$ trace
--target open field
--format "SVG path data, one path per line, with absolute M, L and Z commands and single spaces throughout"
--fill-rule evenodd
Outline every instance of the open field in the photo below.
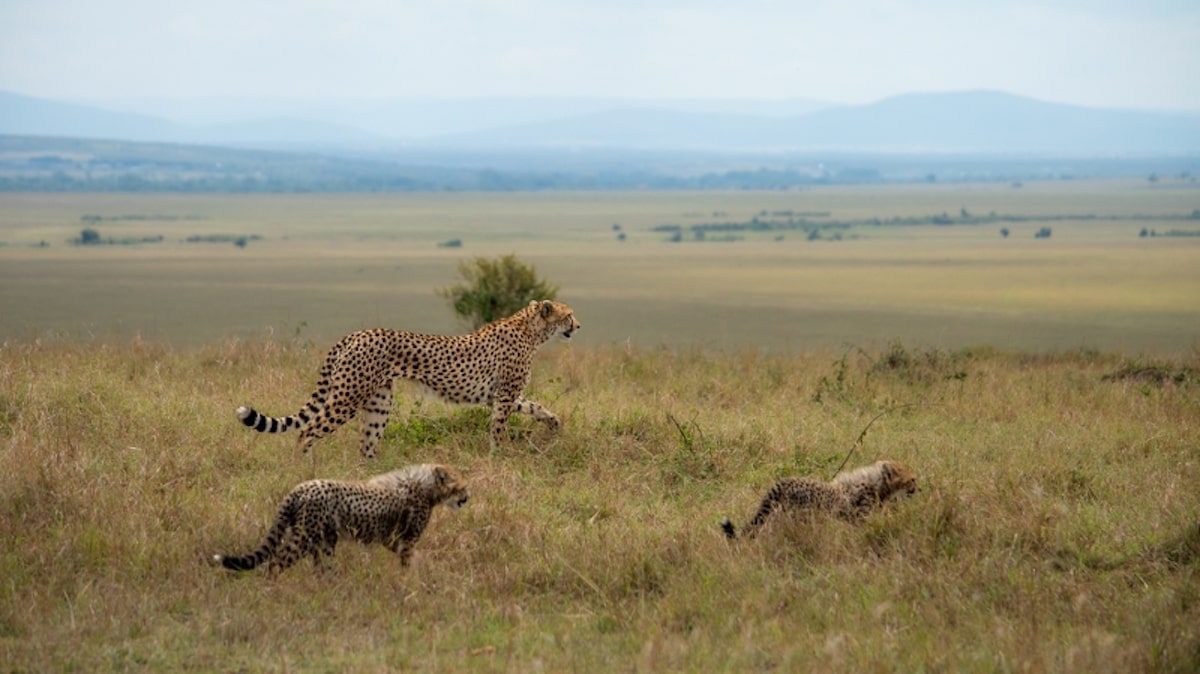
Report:
M 1139 228 L 1197 230 L 1200 189 L 1131 182 L 830 188 L 791 193 L 288 195 L 0 195 L 0 541 L 0 663 L 14 671 L 220 670 L 419 671 L 1195 671 L 1200 668 L 1200 350 L 1200 237 L 1137 237 Z M 441 333 L 460 329 L 432 289 L 452 283 L 459 259 L 516 251 L 559 285 L 585 325 L 574 345 L 549 347 L 536 364 L 530 394 L 564 419 L 558 436 L 520 418 L 512 446 L 489 449 L 483 409 L 448 407 L 401 386 L 378 460 L 358 458 L 356 423 L 318 444 L 312 460 L 296 455 L 292 438 L 251 434 L 232 415 L 240 403 L 286 414 L 306 398 L 328 343 L 346 331 L 375 324 Z M 245 552 L 258 542 L 286 490 L 310 476 L 357 478 L 427 460 L 457 465 L 472 483 L 472 501 L 461 513 L 438 512 L 408 572 L 384 549 L 342 544 L 329 575 L 302 563 L 278 578 L 232 575 L 205 564 L 214 552 Z M 786 475 L 830 476 L 872 418 L 890 409 L 869 430 L 850 465 L 889 456 L 920 473 L 923 491 L 855 525 L 819 518 L 787 522 L 756 542 L 727 544 L 716 525 L 726 514 L 743 523 L 773 480 Z M 785 210 L 841 222 L 946 215 L 951 224 L 856 224 L 819 231 L 840 241 L 806 241 L 805 230 L 736 232 L 744 241 L 668 243 L 657 225 L 740 221 Z M 144 245 L 68 246 L 85 225 L 115 239 L 164 238 Z M 1018 216 L 1008 224 L 952 222 L 962 211 Z M 260 236 L 244 247 L 183 241 L 209 235 Z M 1159 365 L 1128 378 L 1105 379 L 1129 365 Z
M 1146 377 L 1106 382 L 1126 361 L 1090 352 L 1037 355 L 895 349 L 887 354 L 824 352 L 708 352 L 613 346 L 551 347 L 538 361 L 530 393 L 564 417 L 559 436 L 519 419 L 513 445 L 490 451 L 483 411 L 423 401 L 402 385 L 379 460 L 358 459 L 356 429 L 350 426 L 317 445 L 313 462 L 294 453 L 291 437 L 254 435 L 235 422 L 233 408 L 248 401 L 274 413 L 292 410 L 306 397 L 323 350 L 296 340 L 227 340 L 196 346 L 49 340 L 0 345 L 0 619 L 0 660 L 9 671 L 219 670 L 224 671 L 1008 671 L 1059 672 L 1196 671 L 1200 666 L 1200 461 L 1196 443 L 1200 410 L 1195 358 L 1166 363 L 1181 381 L 1159 384 Z M 331 574 L 319 574 L 305 561 L 277 578 L 232 575 L 204 564 L 211 553 L 247 550 L 259 540 L 287 488 L 313 475 L 354 478 L 425 460 L 451 463 L 468 474 L 474 497 L 462 512 L 438 511 L 407 573 L 383 548 L 340 545 Z M 757 541 L 727 545 L 716 524 L 726 514 L 743 522 L 773 479 L 787 475 L 829 476 L 875 413 L 902 404 L 871 427 L 852 465 L 887 456 L 917 468 L 923 491 L 855 525 L 819 518 L 781 526 Z
M 1082 348 L 1168 354 L 1187 354 L 1200 336 L 1200 238 L 1138 238 L 1140 228 L 1200 230 L 1200 220 L 1133 220 L 1134 214 L 1188 218 L 1200 205 L 1200 188 L 1183 184 L 1153 186 L 1143 181 L 1029 183 L 1019 190 L 1005 185 L 923 185 L 816 188 L 799 192 L 243 195 L 0 194 L 0 338 L 29 339 L 54 333 L 124 340 L 133 335 L 192 345 L 231 335 L 295 334 L 323 344 L 352 329 L 380 325 L 432 332 L 457 330 L 451 314 L 432 290 L 453 282 L 456 262 L 466 256 L 516 252 L 558 283 L 585 325 L 584 341 L 798 350 L 852 344 L 880 347 L 892 339 L 946 347 L 985 344 L 1033 350 Z M 827 220 L 958 215 L 962 208 L 970 213 L 1054 217 L 1081 213 L 1118 219 L 1022 221 L 1014 223 L 848 227 L 841 241 L 805 241 L 805 231 L 740 233 L 745 241 L 668 244 L 656 225 L 751 219 L 762 211 L 828 212 Z M 78 235 L 88 214 L 146 219 L 103 219 L 91 225 L 108 238 L 164 236 L 162 244 L 77 247 L 65 243 Z M 213 234 L 260 235 L 247 245 L 183 243 L 187 236 Z M 463 248 L 437 248 L 437 242 L 462 238 Z M 1051 239 L 1032 238 L 1043 225 L 1054 229 Z M 617 242 L 612 224 L 620 224 L 628 240 Z

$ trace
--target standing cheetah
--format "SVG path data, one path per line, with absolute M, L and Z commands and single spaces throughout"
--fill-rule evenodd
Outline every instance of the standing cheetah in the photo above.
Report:
M 841 473 L 828 483 L 809 478 L 786 478 L 778 481 L 764 497 L 754 517 L 744 529 L 743 537 L 754 537 L 776 511 L 809 509 L 833 512 L 844 519 L 851 520 L 858 519 L 873 508 L 895 496 L 914 493 L 917 489 L 917 477 L 910 468 L 897 462 L 884 460 L 846 473 Z M 731 521 L 727 517 L 722 524 L 726 537 L 732 539 L 738 536 Z
M 331 348 L 319 373 L 317 386 L 308 403 L 293 415 L 281 418 L 266 416 L 249 407 L 238 407 L 237 416 L 245 425 L 260 432 L 277 433 L 299 427 L 298 445 L 306 454 L 317 439 L 330 434 L 361 411 L 364 417 L 360 453 L 372 459 L 392 408 L 392 383 L 395 377 L 417 381 L 448 402 L 467 404 L 487 404 L 492 406 L 490 437 L 494 446 L 505 439 L 507 419 L 514 412 L 525 413 L 555 429 L 561 425 L 557 416 L 540 404 L 522 396 L 530 380 L 532 360 L 537 349 L 556 334 L 567 340 L 581 327 L 569 305 L 548 301 L 534 301 L 508 318 L 495 321 L 468 335 L 441 336 L 384 329 L 359 330 L 344 337 Z
M 326 480 L 311 480 L 295 486 L 281 503 L 278 514 L 263 543 L 253 552 L 238 556 L 214 554 L 213 562 L 232 570 L 251 570 L 268 560 L 271 573 L 287 568 L 304 556 L 310 556 L 318 566 L 334 552 L 339 536 L 345 535 L 364 543 L 381 543 L 398 554 L 402 565 L 409 565 L 413 548 L 429 522 L 433 507 L 444 503 L 457 510 L 470 498 L 465 483 L 450 469 L 442 465 L 422 464 L 380 475 L 361 482 Z

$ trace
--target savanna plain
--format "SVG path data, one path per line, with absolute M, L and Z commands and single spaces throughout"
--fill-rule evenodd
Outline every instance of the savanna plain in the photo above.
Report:
M 340 195 L 0 195 L 0 664 L 12 671 L 236 670 L 361 671 L 1197 671 L 1200 659 L 1200 237 L 1138 235 L 1200 229 L 1200 192 L 1194 185 L 1112 181 L 810 189 L 802 192 Z M 354 422 L 302 456 L 289 436 L 256 435 L 238 424 L 232 410 L 247 402 L 274 415 L 293 412 L 308 396 L 326 347 L 349 329 L 379 326 L 443 333 L 463 330 L 434 289 L 452 284 L 460 259 L 513 252 L 538 266 L 584 324 L 576 340 L 541 351 L 528 393 L 563 418 L 560 433 L 516 418 L 511 444 L 489 447 L 485 409 L 447 406 L 401 383 L 378 460 L 360 459 Z M 342 543 L 327 573 L 304 562 L 273 578 L 213 569 L 209 557 L 256 546 L 289 487 L 313 476 L 353 479 L 432 460 L 460 468 L 473 494 L 464 510 L 437 511 L 407 570 L 384 548 Z M 755 541 L 727 542 L 717 524 L 725 515 L 744 523 L 775 478 L 832 475 L 850 452 L 849 466 L 891 457 L 918 471 L 921 490 L 852 524 L 828 517 L 785 518 Z M 114 244 L 69 245 L 86 226 Z

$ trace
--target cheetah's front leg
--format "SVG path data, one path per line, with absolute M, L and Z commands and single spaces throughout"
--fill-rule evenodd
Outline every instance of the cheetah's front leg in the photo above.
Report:
M 497 447 L 504 443 L 507 438 L 506 430 L 507 428 L 507 420 L 514 410 L 516 405 L 512 402 L 507 402 L 498 400 L 492 403 L 492 410 L 490 432 L 491 443 L 493 447 Z
M 409 567 L 411 560 L 415 542 L 400 536 L 386 544 L 388 548 L 399 556 L 402 567 Z
M 516 403 L 516 411 L 526 414 L 532 415 L 535 420 L 545 423 L 551 430 L 557 430 L 561 428 L 561 422 L 556 415 L 540 404 L 521 396 Z

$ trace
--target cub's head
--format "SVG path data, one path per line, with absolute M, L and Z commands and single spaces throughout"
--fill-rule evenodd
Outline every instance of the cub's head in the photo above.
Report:
M 469 498 L 469 493 L 465 481 L 451 468 L 441 465 L 436 465 L 431 467 L 431 478 L 434 503 L 444 503 L 453 509 L 457 509 L 465 505 Z
M 535 300 L 530 302 L 528 307 L 532 314 L 534 322 L 541 328 L 537 331 L 547 339 L 557 334 L 565 340 L 571 339 L 575 331 L 581 328 L 581 324 L 576 320 L 573 310 L 566 304 L 550 300 Z
M 465 504 L 470 497 L 464 480 L 450 467 L 438 464 L 419 464 L 410 466 L 371 478 L 368 484 L 391 489 L 413 489 L 434 505 L 445 503 L 453 508 L 458 508 Z
M 878 467 L 882 482 L 880 490 L 881 497 L 885 499 L 895 496 L 904 496 L 912 494 L 918 490 L 917 477 L 914 471 L 904 464 L 889 460 L 882 460 L 874 464 Z

